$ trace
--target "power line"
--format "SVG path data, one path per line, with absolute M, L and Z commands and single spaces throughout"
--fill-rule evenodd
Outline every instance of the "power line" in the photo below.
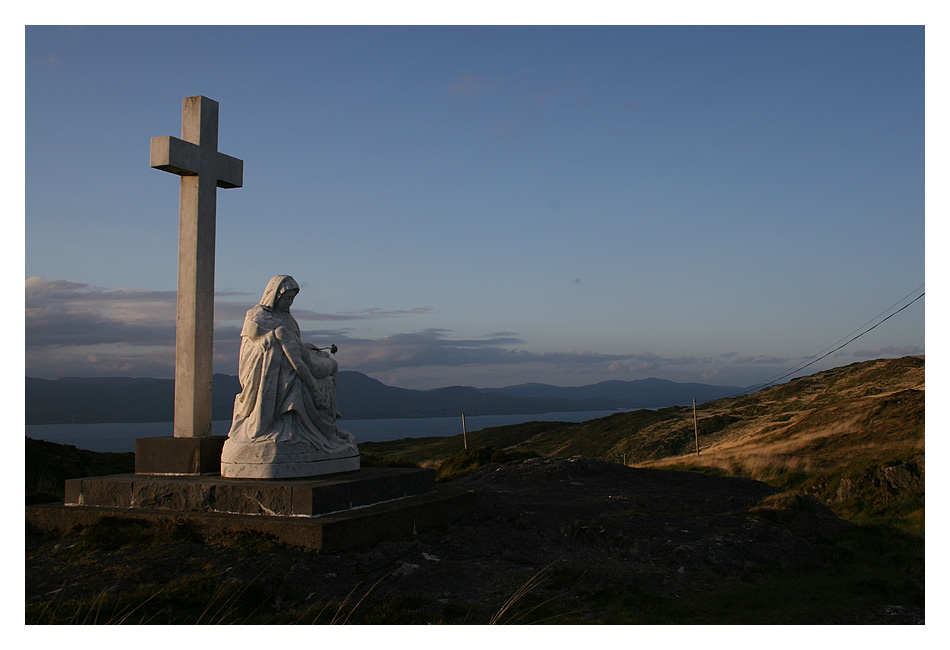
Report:
M 872 319 L 816 354 L 804 363 L 799 365 L 779 376 L 768 379 L 762 383 L 718 399 L 724 399 L 755 392 L 778 382 L 818 362 L 857 339 L 863 336 L 915 303 L 924 296 L 926 292 L 922 292 L 909 302 L 884 318 L 879 320 L 882 315 L 886 314 L 922 288 L 923 283 L 898 301 Z M 874 324 L 867 328 L 870 323 Z
M 922 293 L 909 303 L 897 311 L 891 314 L 871 327 L 831 350 L 815 359 L 793 370 L 773 381 L 768 383 L 775 383 L 817 362 L 871 331 L 890 318 L 899 313 L 924 296 L 926 294 Z
M 755 390 L 762 388 L 776 382 L 785 377 L 796 372 L 828 355 L 824 353 L 830 354 L 840 348 L 839 344 L 847 339 L 849 343 L 852 339 L 848 339 L 853 335 L 879 319 L 883 315 L 888 313 L 898 305 L 904 302 L 907 298 L 921 290 L 924 285 L 923 283 L 916 288 L 897 301 L 879 314 L 838 340 L 812 356 L 807 358 L 803 365 L 796 367 L 790 371 L 783 371 L 777 375 L 767 379 L 756 387 Z
M 889 307 L 876 316 L 865 323 L 826 348 L 817 353 L 815 356 L 821 355 L 830 349 L 861 330 L 885 314 L 891 311 L 895 307 L 905 301 L 909 297 L 922 289 L 924 285 L 923 283 Z M 909 303 L 904 307 L 908 306 L 913 303 Z M 914 300 L 919 299 L 919 296 Z M 840 349 L 839 347 L 834 349 Z

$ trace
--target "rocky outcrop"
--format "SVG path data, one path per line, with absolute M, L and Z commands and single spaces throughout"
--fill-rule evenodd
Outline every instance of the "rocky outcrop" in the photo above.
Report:
M 881 468 L 881 474 L 889 489 L 894 492 L 908 491 L 923 498 L 924 494 L 924 457 L 922 454 L 911 462 L 889 467 Z
M 858 475 L 842 478 L 837 489 L 835 496 L 831 501 L 839 503 L 866 496 L 869 491 L 873 494 L 874 501 L 887 503 L 897 498 L 906 497 L 919 498 L 923 503 L 925 491 L 924 484 L 925 456 L 922 454 L 911 461 L 894 465 L 882 466 L 872 470 L 866 470 Z

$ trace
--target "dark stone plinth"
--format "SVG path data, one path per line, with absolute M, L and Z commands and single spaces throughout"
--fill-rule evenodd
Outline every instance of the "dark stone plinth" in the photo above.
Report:
M 220 474 L 220 462 L 222 449 L 227 436 L 210 436 L 197 438 L 175 437 L 158 437 L 137 439 L 135 451 L 135 474 L 173 475 L 192 476 Z
M 26 507 L 26 520 L 41 530 L 67 533 L 77 526 L 89 525 L 106 516 L 140 519 L 153 522 L 184 520 L 200 534 L 211 537 L 245 531 L 259 532 L 271 535 L 283 543 L 320 552 L 335 552 L 372 545 L 381 541 L 414 535 L 424 530 L 445 526 L 471 515 L 474 511 L 475 495 L 471 490 L 441 487 L 434 491 L 344 512 L 312 517 L 300 516 L 264 516 L 126 508 L 105 508 L 51 504 Z
M 241 531 L 255 531 L 273 535 L 282 542 L 318 551 L 330 552 L 374 544 L 380 541 L 410 535 L 427 528 L 447 525 L 473 513 L 475 493 L 457 488 L 436 487 L 434 470 L 415 468 L 365 468 L 355 471 L 303 479 L 226 479 L 219 476 L 168 476 L 129 474 L 66 480 L 66 503 L 27 507 L 27 521 L 41 529 L 66 533 L 78 525 L 88 525 L 105 516 L 158 521 L 183 518 L 199 532 L 211 536 Z
M 226 479 L 219 476 L 165 476 L 129 474 L 66 480 L 65 504 L 103 508 L 139 509 L 279 516 L 311 516 L 347 510 L 425 493 L 435 489 L 434 470 L 414 468 L 381 468 L 367 467 L 356 471 L 303 479 Z

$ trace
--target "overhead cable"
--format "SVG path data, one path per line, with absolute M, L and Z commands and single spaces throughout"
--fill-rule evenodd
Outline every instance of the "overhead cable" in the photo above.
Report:
M 926 292 L 922 292 L 909 302 L 885 317 L 880 318 L 902 303 L 910 296 L 918 292 L 925 284 L 921 284 L 890 307 L 846 336 L 821 351 L 801 364 L 775 378 L 771 378 L 762 383 L 726 396 L 721 399 L 752 393 L 774 384 L 814 364 L 830 355 L 871 331 L 916 302 L 924 296 Z

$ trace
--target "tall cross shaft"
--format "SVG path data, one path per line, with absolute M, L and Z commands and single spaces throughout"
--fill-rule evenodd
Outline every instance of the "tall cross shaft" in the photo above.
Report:
M 218 152 L 218 103 L 203 96 L 183 98 L 181 139 L 169 136 L 151 138 L 150 147 L 150 167 L 180 175 L 180 206 L 176 346 L 174 433 L 175 438 L 211 437 L 212 365 L 213 330 L 216 188 L 237 188 L 243 185 L 243 161 Z

